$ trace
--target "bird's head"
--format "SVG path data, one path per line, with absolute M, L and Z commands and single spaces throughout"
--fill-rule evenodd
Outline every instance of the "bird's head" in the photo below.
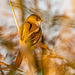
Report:
M 38 26 L 40 26 L 40 24 L 42 20 L 43 19 L 39 18 L 41 17 L 35 14 L 32 14 L 27 18 L 26 22 L 30 22 L 36 24 Z

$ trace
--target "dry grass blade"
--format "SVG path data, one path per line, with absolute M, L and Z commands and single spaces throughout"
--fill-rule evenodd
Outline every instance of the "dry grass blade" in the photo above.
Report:
M 1 61 L 0 60 L 0 65 L 3 65 L 7 67 L 2 68 L 2 70 L 7 71 L 6 69 L 10 69 L 12 66 L 13 65 L 9 65 Z M 23 72 L 23 71 L 17 68 L 18 71 Z M 13 67 L 14 69 L 14 64 Z
M 9 1 L 13 14 L 16 24 L 18 32 L 19 34 L 19 27 L 16 17 L 14 10 L 12 5 L 11 0 L 9 0 Z

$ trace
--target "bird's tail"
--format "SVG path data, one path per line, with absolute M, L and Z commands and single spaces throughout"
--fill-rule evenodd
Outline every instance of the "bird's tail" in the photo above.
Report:
M 16 59 L 15 64 L 14 63 L 15 68 L 19 68 L 21 64 L 23 57 L 20 51 L 19 51 Z

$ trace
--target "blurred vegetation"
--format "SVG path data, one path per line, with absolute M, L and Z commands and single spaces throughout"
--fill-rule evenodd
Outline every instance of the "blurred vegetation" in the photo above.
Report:
M 42 38 L 41 42 L 45 44 L 51 49 L 54 50 L 51 52 L 50 50 L 41 48 L 39 44 L 39 43 L 35 46 L 32 53 L 27 51 L 25 54 L 28 56 L 28 59 L 23 60 L 26 61 L 22 63 L 19 68 L 16 68 L 14 64 L 16 59 L 16 57 L 18 54 L 19 48 L 20 50 L 19 43 L 19 36 L 16 28 L 16 24 L 15 26 L 11 26 L 13 25 L 11 21 L 10 25 L 11 24 L 10 26 L 4 25 L 6 24 L 0 25 L 0 75 L 75 75 L 75 25 L 74 18 L 72 18 L 64 14 L 60 15 L 58 15 L 58 12 L 56 13 L 52 16 L 51 13 L 51 0 L 44 0 L 47 8 L 45 9 L 47 10 L 41 10 L 38 6 L 39 2 L 39 0 L 22 0 L 15 0 L 17 1 L 12 0 L 12 4 L 15 10 L 15 11 L 19 26 L 21 26 L 25 21 L 28 16 L 33 13 L 40 15 L 43 20 L 43 22 L 41 24 L 42 34 Z M 10 16 L 9 18 L 12 17 L 10 13 L 6 14 L 2 14 L 7 17 Z M 29 64 L 34 63 L 36 67 L 34 68 Z M 8 2 L 7 4 L 9 5 Z M 43 1 L 41 0 L 40 1 Z

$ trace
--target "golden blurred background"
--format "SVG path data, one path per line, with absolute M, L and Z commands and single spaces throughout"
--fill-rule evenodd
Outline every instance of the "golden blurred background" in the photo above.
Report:
M 53 57 L 49 50 L 45 50 L 40 48 L 38 44 L 36 48 L 35 47 L 33 53 L 35 60 L 35 62 L 37 66 L 37 72 L 32 74 L 31 73 L 30 65 L 28 63 L 27 59 L 24 60 L 27 61 L 20 65 L 19 69 L 15 70 L 14 74 L 13 72 L 12 74 L 13 70 L 10 65 L 13 65 L 15 61 L 17 55 L 20 48 L 19 41 L 19 36 L 17 30 L 16 25 L 12 12 L 10 5 L 8 0 L 0 0 L 0 75 L 75 75 L 75 0 L 11 0 L 13 7 L 15 11 L 19 26 L 21 26 L 25 21 L 29 15 L 35 13 L 33 14 L 38 14 L 43 20 L 42 24 L 41 22 L 42 36 L 42 42 L 47 45 L 50 49 L 52 49 L 57 56 L 60 56 L 64 59 L 62 59 L 58 57 Z M 34 70 L 32 66 L 31 68 Z

